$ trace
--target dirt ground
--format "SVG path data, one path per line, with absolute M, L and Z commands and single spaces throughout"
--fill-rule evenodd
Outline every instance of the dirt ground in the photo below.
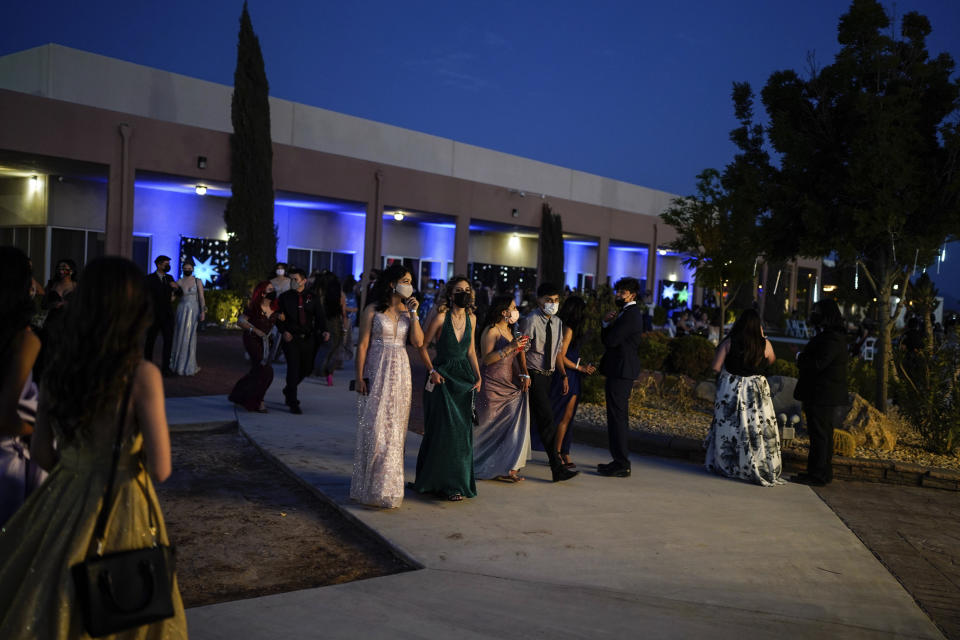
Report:
M 172 433 L 173 475 L 157 489 L 170 536 L 177 548 L 177 573 L 184 605 L 190 607 L 334 584 L 390 574 L 412 569 L 382 542 L 340 514 L 338 510 L 297 483 L 262 454 L 234 428 L 217 432 Z

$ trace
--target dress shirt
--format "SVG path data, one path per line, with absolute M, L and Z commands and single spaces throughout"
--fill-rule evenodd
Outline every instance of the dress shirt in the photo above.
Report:
M 526 354 L 527 368 L 544 371 L 552 372 L 555 367 L 556 360 L 562 346 L 563 338 L 563 328 L 562 321 L 556 316 L 547 316 L 539 307 L 523 318 L 520 322 L 522 333 L 531 337 L 530 346 Z M 551 324 L 553 343 L 548 363 L 544 355 L 547 323 Z

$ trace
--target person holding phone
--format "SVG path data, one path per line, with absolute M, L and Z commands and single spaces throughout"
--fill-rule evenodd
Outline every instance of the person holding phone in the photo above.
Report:
M 401 264 L 393 264 L 381 274 L 372 287 L 369 303 L 361 314 L 359 339 L 356 350 L 356 379 L 353 384 L 359 395 L 359 414 L 350 497 L 361 504 L 383 508 L 399 508 L 404 494 L 404 445 L 410 411 L 412 392 L 411 371 L 406 349 L 408 339 L 412 346 L 420 348 L 423 342 L 423 334 L 417 315 L 419 304 L 413 294 L 412 273 Z

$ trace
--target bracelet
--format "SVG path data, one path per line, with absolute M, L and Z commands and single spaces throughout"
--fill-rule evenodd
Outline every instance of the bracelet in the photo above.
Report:
M 530 379 L 530 376 L 527 374 L 519 374 L 519 376 L 518 377 L 522 379 Z
M 438 373 L 439 376 L 439 372 L 438 372 L 433 368 L 431 368 L 428 373 L 428 375 L 430 375 L 434 373 Z

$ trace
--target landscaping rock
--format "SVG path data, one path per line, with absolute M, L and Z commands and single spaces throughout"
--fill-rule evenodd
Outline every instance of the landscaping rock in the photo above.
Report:
M 697 384 L 694 390 L 694 397 L 698 400 L 704 401 L 712 404 L 715 400 L 716 394 L 716 384 L 711 381 L 702 381 Z
M 784 376 L 768 376 L 767 378 L 775 411 L 777 415 L 786 414 L 789 418 L 795 415 L 801 415 L 801 403 L 793 398 L 793 396 L 797 381 L 796 378 Z
M 850 395 L 850 401 L 851 407 L 843 422 L 843 429 L 852 433 L 857 442 L 858 446 L 864 446 L 873 450 L 891 451 L 895 448 L 897 440 L 897 431 L 893 422 L 859 395 L 854 393 Z

